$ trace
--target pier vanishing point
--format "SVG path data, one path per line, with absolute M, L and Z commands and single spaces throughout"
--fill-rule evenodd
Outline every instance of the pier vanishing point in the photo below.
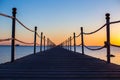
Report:
M 27 27 L 21 22 L 16 18 L 16 8 L 13 8 L 13 15 L 11 16 L 1 13 L 0 14 L 2 16 L 13 19 L 12 20 L 12 37 L 10 38 L 4 39 L 0 39 L 0 42 L 5 41 L 10 41 L 11 39 L 11 62 L 0 64 L 0 80 L 120 80 L 120 66 L 115 64 L 110 63 L 110 58 L 115 56 L 110 54 L 110 46 L 119 47 L 118 45 L 111 44 L 110 41 L 110 24 L 120 23 L 120 21 L 118 21 L 110 22 L 110 14 L 108 13 L 104 16 L 106 16 L 106 22 L 103 26 L 98 29 L 94 31 L 89 33 L 85 33 L 83 30 L 83 27 L 81 27 L 81 32 L 80 34 L 76 36 L 74 32 L 73 37 L 70 37 L 60 44 L 61 45 L 56 46 L 49 38 L 43 37 L 43 35 L 42 31 L 40 36 L 37 32 L 37 27 L 35 27 L 35 30 L 32 30 Z M 106 27 L 106 38 L 105 45 L 100 47 L 101 48 L 93 49 L 92 49 L 88 47 L 84 44 L 84 35 L 88 35 L 93 34 L 97 32 L 103 28 L 104 27 Z M 15 27 L 16 21 L 22 26 L 28 30 L 34 33 L 34 43 L 30 43 L 26 42 L 20 40 L 15 37 Z M 26 44 L 33 44 L 34 46 L 34 54 L 31 54 L 15 60 L 15 41 Z M 84 53 L 84 47 L 85 47 L 90 50 L 100 50 L 104 48 L 106 48 L 106 53 L 107 61 L 101 60 L 100 59 L 89 56 Z M 79 46 L 81 45 L 82 51 L 81 53 L 77 53 L 76 50 L 76 38 L 79 38 L 77 37 L 81 37 L 81 43 Z M 40 52 L 36 52 L 36 47 L 38 44 L 40 47 Z M 39 37 L 40 39 L 40 44 L 37 43 L 36 40 L 37 38 L 35 37 Z M 74 48 L 74 51 L 71 50 L 71 46 L 75 47 Z M 44 46 L 44 50 L 42 50 L 42 46 Z M 46 45 L 49 49 L 45 49 Z M 73 41 L 73 46 L 72 43 L 72 39 Z

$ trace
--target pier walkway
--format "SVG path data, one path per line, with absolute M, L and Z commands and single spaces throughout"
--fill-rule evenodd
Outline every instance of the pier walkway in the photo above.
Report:
M 85 55 L 79 54 L 81 53 L 77 53 L 70 51 L 69 51 L 60 47 L 56 47 L 41 53 L 38 53 L 26 56 L 22 58 L 16 60 L 12 63 L 8 62 L 9 63 L 1 64 L 0 67 L 0 80 L 120 80 L 120 66 L 113 64 L 109 63 L 109 64 L 102 60 Z

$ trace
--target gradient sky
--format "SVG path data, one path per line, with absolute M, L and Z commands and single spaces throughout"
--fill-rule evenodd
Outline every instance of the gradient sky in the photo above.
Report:
M 90 32 L 95 30 L 102 26 L 105 22 L 105 15 L 106 13 L 110 13 L 111 15 L 111 21 L 113 21 L 120 20 L 120 0 L 0 0 L 0 13 L 4 13 L 9 15 L 13 15 L 12 14 L 11 12 L 13 7 L 16 7 L 17 9 L 17 18 L 25 25 L 29 28 L 33 30 L 36 25 L 38 28 L 38 33 L 43 32 L 45 36 L 50 38 L 51 40 L 57 44 L 61 43 L 63 41 L 68 38 L 68 37 L 73 36 L 73 32 L 77 32 L 75 33 L 78 34 L 80 33 L 80 29 L 81 25 L 84 29 L 84 32 Z M 103 45 L 105 40 L 105 34 L 106 36 L 105 27 L 104 29 L 97 33 L 93 35 L 89 36 L 85 36 L 85 44 L 90 45 Z M 0 38 L 6 38 L 11 37 L 11 19 L 8 19 L 0 16 Z M 16 37 L 21 40 L 29 42 L 33 42 L 33 36 L 34 34 L 28 31 L 18 24 L 16 26 Z M 117 25 L 112 25 L 111 34 L 111 43 L 118 44 L 120 45 L 120 24 L 115 24 Z M 79 45 L 80 43 L 79 38 L 77 42 Z M 37 40 L 38 42 L 39 44 L 39 40 Z M 8 43 L 6 42 L 5 42 L 3 43 Z

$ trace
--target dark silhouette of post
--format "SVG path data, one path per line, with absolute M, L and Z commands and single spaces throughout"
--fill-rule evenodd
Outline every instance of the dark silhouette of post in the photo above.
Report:
M 67 40 L 65 41 L 66 47 L 67 50 Z
M 108 12 L 106 15 L 106 25 L 107 37 L 106 47 L 107 49 L 107 63 L 110 63 L 110 14 Z
M 71 35 L 70 37 L 70 52 L 71 50 Z
M 47 38 L 47 51 L 49 48 L 49 38 Z
M 84 42 L 83 31 L 83 27 L 81 27 L 81 39 L 82 51 L 83 56 L 84 54 Z
M 76 52 L 76 41 L 75 36 L 75 32 L 73 33 L 74 43 L 74 52 Z
M 66 40 L 67 48 L 68 51 L 68 40 Z
M 45 50 L 45 35 L 44 37 L 44 52 Z
M 11 47 L 11 62 L 14 62 L 15 56 L 15 27 L 16 21 L 15 23 L 16 14 L 16 10 L 18 9 L 14 8 L 12 10 L 12 16 L 15 18 L 12 18 L 12 34 Z
M 35 27 L 34 38 L 34 55 L 36 52 L 36 37 L 37 27 Z
M 68 43 L 68 51 L 69 49 L 69 37 L 67 41 Z
M 40 52 L 42 52 L 42 42 L 43 36 L 43 32 L 41 32 L 41 36 L 40 47 Z

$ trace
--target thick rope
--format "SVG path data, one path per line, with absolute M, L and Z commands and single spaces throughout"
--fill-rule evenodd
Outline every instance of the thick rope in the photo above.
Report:
M 36 43 L 37 46 L 41 45 L 37 43 Z
M 37 32 L 36 34 L 40 39 L 41 37 Z
M 21 22 L 16 18 L 15 18 L 17 22 L 23 26 L 23 27 L 32 32 L 36 32 L 35 31 L 30 29 L 27 27 Z M 7 17 L 12 19 L 13 18 L 15 17 L 7 15 L 6 14 L 0 13 L 1 16 Z
M 33 44 L 35 43 L 30 43 L 22 41 L 18 39 L 14 39 L 17 41 L 24 44 Z
M 81 46 L 83 44 L 77 44 L 79 45 L 75 45 L 77 46 Z
M 6 14 L 0 13 L 0 15 L 8 18 L 12 18 L 11 19 L 15 17 L 7 15 Z
M 88 35 L 92 34 L 97 32 L 106 26 L 106 24 L 103 25 L 103 26 L 96 30 L 92 32 L 88 33 L 83 32 L 83 34 Z
M 79 35 L 75 36 L 76 38 L 80 36 L 82 34 L 77 34 Z
M 0 39 L 0 42 L 12 40 L 12 38 L 8 38 L 6 39 Z
M 30 29 L 27 27 L 21 22 L 16 18 L 16 21 L 23 26 L 23 27 L 32 32 L 36 32 L 35 31 Z
M 116 47 L 120 47 L 120 45 L 110 44 L 111 46 Z
M 88 49 L 93 51 L 97 50 L 101 50 L 102 49 L 106 47 L 104 46 L 98 48 L 92 49 L 94 48 L 90 48 L 84 45 L 84 47 Z
M 120 23 L 120 19 L 119 21 L 110 22 L 110 24 Z

